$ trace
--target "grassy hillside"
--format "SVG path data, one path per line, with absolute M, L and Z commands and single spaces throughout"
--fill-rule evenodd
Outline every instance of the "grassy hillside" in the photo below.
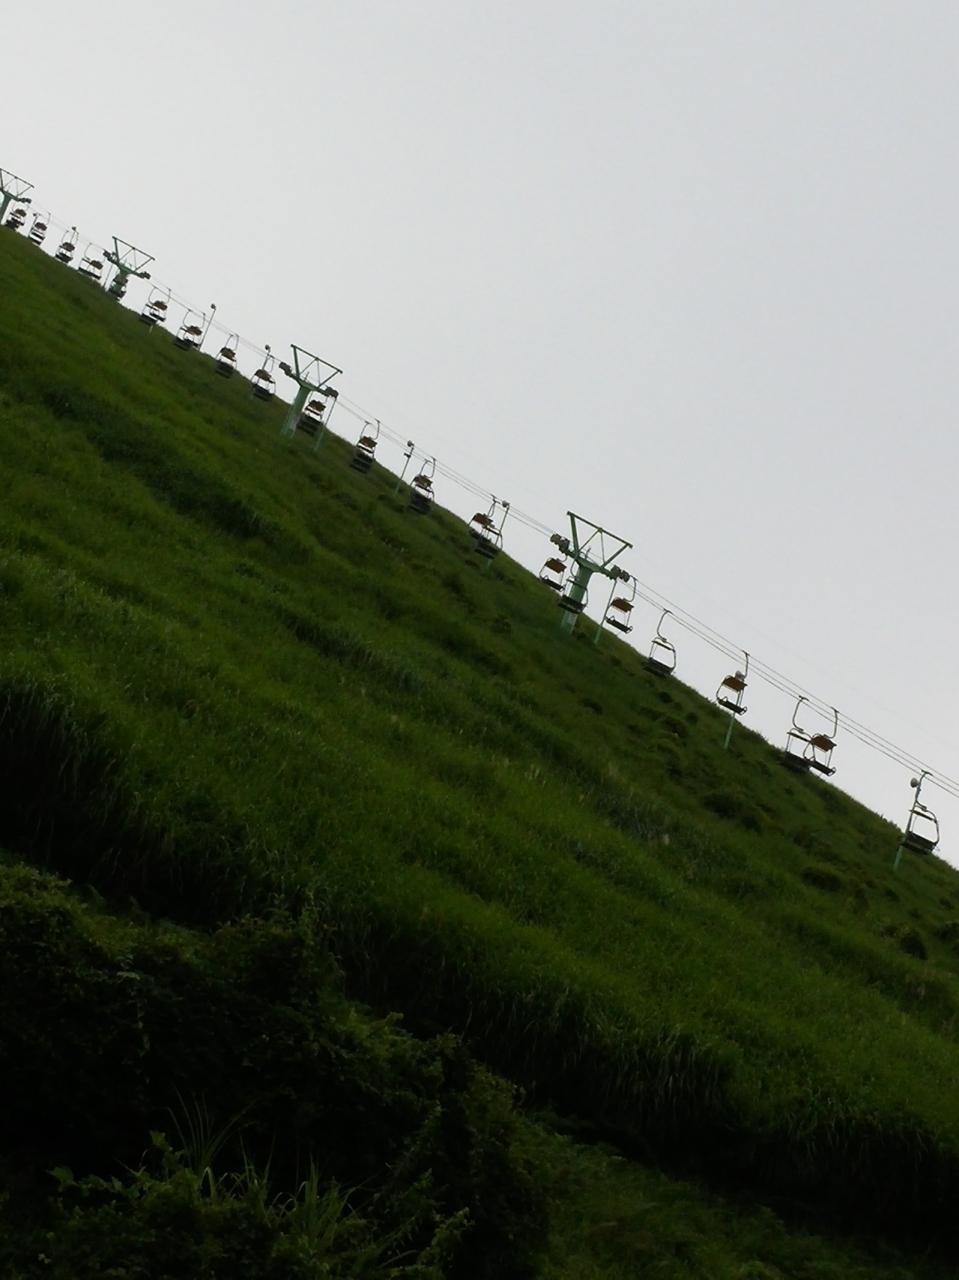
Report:
M 461 521 L 443 511 L 411 515 L 388 472 L 353 473 L 342 441 L 280 443 L 281 406 L 254 402 L 244 381 L 219 379 L 207 358 L 181 352 L 68 270 L 7 233 L 0 237 L 0 774 L 7 978 L 36 973 L 37 995 L 7 1010 L 28 1060 L 57 1061 L 36 1087 L 8 1053 L 4 1084 L 24 1101 L 5 1147 L 14 1204 L 36 1203 L 44 1169 L 70 1161 L 75 1175 L 112 1176 L 111 1161 L 134 1162 L 170 1105 L 199 1106 L 209 1078 L 222 1125 L 243 1109 L 253 1079 L 270 1081 L 250 1142 L 271 1149 L 283 1185 L 299 1185 L 295 1158 L 317 1160 L 331 1111 L 297 1119 L 277 1099 L 302 1096 L 316 1064 L 292 1083 L 287 1059 L 232 1075 L 215 1051 L 237 1018 L 270 1019 L 274 1003 L 342 1058 L 339 1082 L 360 1071 L 344 1042 L 378 1062 L 380 1104 L 392 1115 L 391 1081 L 410 1079 L 407 1113 L 391 1147 L 370 1140 L 369 1169 L 385 1170 L 411 1151 L 409 1185 L 381 1192 L 362 1229 L 381 1240 L 411 1221 L 423 1275 L 522 1274 L 566 1275 L 795 1275 L 944 1275 L 959 1246 L 952 1205 L 959 1183 L 955 1021 L 959 1012 L 959 879 L 941 860 L 912 858 L 893 875 L 897 831 L 828 784 L 784 770 L 774 749 L 744 729 L 724 754 L 722 713 L 677 681 L 657 678 L 615 637 L 559 636 L 555 597 L 504 555 L 483 575 Z M 185 987 L 191 969 L 223 997 L 222 1032 L 176 1066 L 175 1040 L 153 1061 L 171 968 Z M 98 1048 L 77 1031 L 99 988 L 148 984 L 142 1007 L 118 999 L 103 1058 L 138 1086 L 112 1136 L 94 1086 Z M 275 1001 L 259 985 L 273 929 L 283 941 L 282 978 Z M 351 1186 L 365 1185 L 344 1137 L 322 1169 Z M 330 967 L 304 997 L 297 973 L 316 942 Z M 420 1134 L 431 1089 L 444 1116 L 448 1143 Z M 406 1203 L 426 1167 L 435 1170 L 429 1211 Z M 108 1047 L 135 1024 L 150 1027 L 149 1048 Z M 43 1120 L 53 1096 L 75 1098 L 53 1136 Z M 185 1044 L 196 1045 L 202 1019 L 182 993 Z M 837 1239 L 838 1230 L 884 1239 L 882 1256 Z M 481 1270 L 467 1270 L 470 1233 L 491 1242 Z M 69 975 L 52 993 L 44 986 L 47 954 Z M 435 1172 L 475 1146 L 474 1172 Z M 297 1207 L 268 1228 L 288 1242 Z M 525 1116 L 496 1077 L 521 1087 Z M 411 1036 L 376 1017 L 397 1010 Z M 189 1176 L 166 1157 L 170 1186 Z M 498 1161 L 510 1194 L 493 1195 Z

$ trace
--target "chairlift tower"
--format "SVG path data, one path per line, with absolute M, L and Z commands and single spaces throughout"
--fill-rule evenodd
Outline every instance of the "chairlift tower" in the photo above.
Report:
M 613 563 L 620 554 L 632 548 L 632 544 L 577 514 L 568 511 L 571 531 L 570 538 L 553 533 L 550 540 L 576 567 L 576 571 L 559 602 L 562 608 L 561 629 L 568 634 L 573 631 L 577 618 L 585 606 L 590 579 L 597 573 L 613 581 L 629 581 L 629 575 L 625 570 Z
M 33 185 L 25 180 L 10 172 L 0 168 L 0 226 L 4 223 L 9 206 L 14 203 L 27 205 L 33 202 L 28 193 L 33 190 Z
M 295 434 L 310 395 L 319 393 L 332 398 L 334 402 L 339 393 L 326 385 L 343 370 L 291 343 L 293 354 L 293 365 L 280 361 L 280 369 L 298 384 L 298 390 L 281 427 L 281 437 L 292 438 Z M 329 407 L 316 432 L 314 449 L 319 449 L 333 407 Z
M 114 249 L 105 251 L 104 257 L 115 269 L 116 273 L 110 283 L 107 292 L 118 301 L 122 299 L 126 292 L 129 278 L 150 279 L 150 273 L 146 268 L 156 260 L 144 251 L 113 236 Z

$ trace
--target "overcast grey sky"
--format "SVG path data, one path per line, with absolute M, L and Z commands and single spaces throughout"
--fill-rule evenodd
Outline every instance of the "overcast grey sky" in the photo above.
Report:
M 50 0 L 4 13 L 0 164 L 35 183 L 36 204 L 102 243 L 114 232 L 156 255 L 156 276 L 257 343 L 300 343 L 343 367 L 342 391 L 451 466 L 559 529 L 569 507 L 607 525 L 636 544 L 625 566 L 815 694 L 952 776 L 959 776 L 959 736 L 952 721 L 956 608 L 950 563 L 957 532 L 956 358 L 959 196 L 953 156 L 959 94 L 959 9 L 954 4 L 879 0 L 492 2 L 166 0 L 160 4 Z M 898 822 L 909 805 L 908 771 L 841 735 L 836 782 Z M 730 664 L 676 628 L 680 675 L 710 693 Z M 748 720 L 779 744 L 793 709 L 784 694 L 754 683 Z M 545 540 L 507 524 L 508 548 L 533 567 L 547 555 Z M 959 857 L 959 804 L 927 793 L 946 821 L 943 851 Z M 469 517 L 474 500 L 446 483 L 437 499 Z M 646 648 L 657 618 L 644 605 L 633 638 Z

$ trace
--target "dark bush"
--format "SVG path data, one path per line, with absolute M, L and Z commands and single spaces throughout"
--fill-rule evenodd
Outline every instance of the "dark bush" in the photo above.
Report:
M 735 822 L 746 830 L 757 831 L 763 826 L 761 816 L 753 803 L 738 790 L 712 790 L 705 794 L 702 802 L 705 808 L 719 817 Z
M 923 937 L 915 926 L 910 924 L 887 924 L 880 927 L 880 934 L 895 943 L 905 953 L 921 960 L 927 959 L 927 949 Z
M 269 1169 L 277 1191 L 292 1194 L 310 1163 L 325 1182 L 358 1188 L 356 1208 L 373 1215 L 382 1231 L 409 1230 L 408 1247 L 427 1248 L 434 1224 L 467 1210 L 470 1225 L 448 1274 L 471 1280 L 502 1275 L 525 1276 L 542 1229 L 542 1198 L 516 1148 L 516 1122 L 510 1090 L 481 1069 L 452 1035 L 421 1042 L 400 1029 L 395 1019 L 373 1020 L 347 1001 L 321 932 L 310 918 L 245 919 L 203 937 L 127 928 L 125 942 L 108 946 L 94 939 L 85 916 L 49 878 L 26 869 L 0 871 L 0 1090 L 18 1102 L 0 1115 L 0 1151 L 26 1178 L 62 1164 L 98 1178 L 137 1164 L 153 1130 L 168 1128 L 171 1114 L 202 1112 L 216 1128 L 236 1121 L 238 1142 L 230 1158 Z M 406 1226 L 411 1199 L 425 1202 L 416 1232 Z
M 837 892 L 844 887 L 844 882 L 841 876 L 830 868 L 825 866 L 809 864 L 803 867 L 800 872 L 801 879 L 807 884 L 815 888 L 829 892 Z

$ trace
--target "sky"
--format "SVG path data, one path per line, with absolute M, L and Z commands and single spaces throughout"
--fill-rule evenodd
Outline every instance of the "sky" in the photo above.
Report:
M 959 96 L 959 8 L 930 0 L 630 0 L 407 0 L 164 1 L 163 5 L 49 0 L 5 13 L 0 166 L 33 182 L 35 206 L 102 246 L 114 233 L 155 255 L 154 277 L 253 343 L 286 355 L 293 341 L 339 366 L 342 397 L 479 485 L 559 531 L 572 509 L 630 540 L 626 569 L 840 713 L 834 782 L 898 823 L 908 811 L 910 771 L 842 732 L 847 715 L 943 773 L 959 779 L 959 734 L 952 720 L 957 609 L 950 562 L 959 527 L 956 363 L 959 190 L 953 155 Z M 668 619 L 681 677 L 710 695 L 735 663 Z M 751 680 L 746 721 L 779 745 L 793 713 L 788 695 Z M 923 796 L 941 815 L 944 855 L 959 863 L 959 802 L 930 787 Z M 536 570 L 550 551 L 544 536 L 508 521 L 506 549 Z M 436 499 L 469 519 L 476 498 L 439 476 Z M 646 650 L 659 618 L 651 604 L 637 603 L 632 641 Z M 360 424 L 341 410 L 333 427 L 355 436 Z M 384 442 L 379 457 L 398 470 L 402 452 Z M 150 287 L 138 281 L 127 301 L 139 307 Z M 589 606 L 595 616 L 608 594 L 598 587 Z

